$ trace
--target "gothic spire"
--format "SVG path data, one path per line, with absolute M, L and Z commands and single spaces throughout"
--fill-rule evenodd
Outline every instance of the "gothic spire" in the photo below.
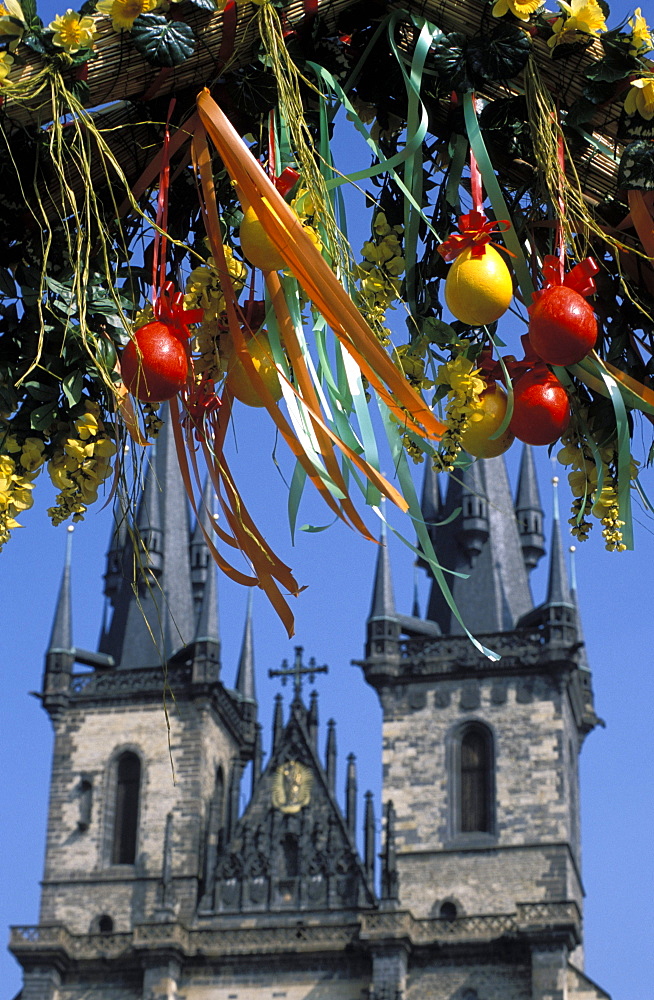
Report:
M 560 526 L 558 495 L 558 477 L 554 477 L 552 481 L 553 485 L 553 518 L 548 583 L 546 605 L 563 604 L 571 605 L 571 601 L 562 540 Z
M 253 630 L 252 619 L 252 595 L 251 590 L 248 595 L 248 600 L 245 625 L 236 681 L 236 690 L 243 700 L 256 704 L 254 665 Z
M 119 667 L 131 669 L 157 666 L 181 647 L 191 643 L 197 631 L 193 605 L 189 552 L 190 534 L 187 500 L 178 466 L 174 438 L 168 423 L 164 423 L 157 440 L 155 457 L 150 460 L 137 517 L 137 524 L 141 538 L 134 549 L 130 538 L 126 538 L 123 556 L 124 575 L 116 590 L 112 620 L 100 643 L 101 652 L 111 654 Z
M 368 620 L 395 618 L 395 604 L 389 556 L 388 552 L 386 523 L 382 520 L 382 525 L 373 586 L 373 591 L 370 612 Z
M 545 554 L 543 526 L 543 511 L 541 505 L 531 445 L 523 445 L 516 498 L 515 509 L 522 550 L 526 568 L 529 572 L 534 569 L 540 559 Z
M 199 615 L 202 604 L 204 588 L 208 577 L 212 575 L 212 557 L 206 540 L 205 531 L 212 539 L 213 535 L 212 521 L 214 510 L 214 492 L 213 485 L 208 475 L 204 486 L 202 500 L 196 524 L 192 535 L 190 548 L 191 566 L 191 577 L 194 602 L 196 611 Z
M 433 535 L 436 555 L 443 567 L 468 577 L 446 575 L 454 600 L 467 627 L 475 634 L 512 630 L 519 619 L 532 607 L 527 577 L 504 459 L 500 457 L 478 461 L 463 469 L 457 469 L 450 475 L 446 499 L 438 516 L 445 522 L 459 507 L 462 511 L 453 521 L 434 528 Z M 439 625 L 443 634 L 461 634 L 462 628 L 445 600 L 437 583 L 432 582 L 427 617 Z
M 440 515 L 441 501 L 438 476 L 433 467 L 433 463 L 427 458 L 425 465 L 425 469 L 421 499 L 421 508 L 424 521 L 429 525 L 439 520 Z
M 47 655 L 56 654 L 71 654 L 73 650 L 72 623 L 71 576 L 72 535 L 74 530 L 72 525 L 67 530 L 65 562 L 61 580 Z

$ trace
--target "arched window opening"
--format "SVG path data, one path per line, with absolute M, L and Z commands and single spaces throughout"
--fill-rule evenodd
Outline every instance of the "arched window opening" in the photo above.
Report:
M 490 833 L 492 829 L 492 751 L 490 734 L 480 726 L 471 726 L 463 734 L 460 746 L 460 831 Z
M 98 929 L 100 933 L 105 934 L 109 934 L 113 932 L 114 928 L 114 923 L 112 917 L 105 914 L 100 916 L 98 920 Z
M 141 765 L 138 756 L 131 752 L 126 752 L 118 760 L 117 771 L 114 830 L 112 852 L 112 864 L 134 864 L 136 859 Z
M 455 920 L 457 916 L 457 907 L 452 901 L 446 901 L 440 906 L 439 913 L 439 917 L 444 920 L 449 921 Z
M 300 868 L 299 853 L 299 846 L 297 837 L 291 833 L 287 833 L 282 843 L 284 863 L 284 874 L 286 878 L 298 877 Z

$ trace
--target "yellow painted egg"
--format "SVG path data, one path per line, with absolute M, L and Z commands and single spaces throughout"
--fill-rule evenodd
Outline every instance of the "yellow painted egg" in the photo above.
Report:
M 243 255 L 252 266 L 257 267 L 264 271 L 280 270 L 286 266 L 283 258 L 266 232 L 255 211 L 252 207 L 248 207 L 245 211 L 240 227 L 239 234 Z
M 468 425 L 461 434 L 461 445 L 466 452 L 475 458 L 491 458 L 502 454 L 507 451 L 515 439 L 513 433 L 507 428 L 503 434 L 496 439 L 491 439 L 491 435 L 499 429 L 506 414 L 507 406 L 507 397 L 505 391 L 495 383 L 479 395 L 481 407 L 472 414 Z
M 271 356 L 269 344 L 264 331 L 260 331 L 255 337 L 250 338 L 247 344 L 248 351 L 253 361 L 255 369 L 264 382 L 269 392 L 276 402 L 282 397 L 282 390 L 277 371 Z M 263 407 L 264 403 L 259 396 L 238 356 L 233 352 L 228 360 L 225 390 L 229 395 L 243 403 L 252 407 Z
M 483 254 L 478 257 L 472 257 L 472 248 L 467 248 L 456 257 L 449 271 L 445 285 L 445 301 L 448 308 L 458 320 L 472 326 L 486 325 L 500 318 L 508 308 L 513 294 L 513 286 L 510 272 L 501 255 L 491 245 L 485 245 Z

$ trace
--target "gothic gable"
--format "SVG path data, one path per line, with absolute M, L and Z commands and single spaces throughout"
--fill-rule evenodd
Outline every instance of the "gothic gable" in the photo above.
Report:
M 214 912 L 258 912 L 348 910 L 375 905 L 374 890 L 357 851 L 353 837 L 332 791 L 307 726 L 307 711 L 298 698 L 292 704 L 289 722 L 276 741 L 270 760 L 256 783 L 251 800 L 235 827 L 234 834 L 217 857 L 214 885 Z

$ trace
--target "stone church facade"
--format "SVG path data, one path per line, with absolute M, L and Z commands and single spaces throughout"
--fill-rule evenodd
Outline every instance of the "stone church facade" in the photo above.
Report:
M 450 480 L 445 498 L 429 471 L 423 488 L 423 512 L 443 567 L 469 575 L 451 577 L 455 602 L 476 637 L 501 658 L 492 660 L 473 646 L 434 581 L 426 618 L 396 610 L 387 549 L 379 549 L 362 669 L 383 708 L 383 836 L 376 845 L 372 797 L 365 795 L 362 855 L 357 848 L 357 785 L 354 758 L 349 758 L 344 808 L 335 794 L 336 746 L 331 722 L 321 757 L 317 698 L 303 699 L 303 681 L 321 668 L 303 664 L 301 648 L 288 672 L 295 688 L 288 711 L 276 700 L 270 755 L 264 768 L 255 686 L 251 614 L 246 622 L 235 689 L 222 680 L 215 576 L 205 538 L 209 501 L 193 529 L 175 465 L 174 444 L 163 430 L 136 515 L 142 546 L 124 518 L 117 525 L 108 556 L 104 587 L 113 609 L 96 652 L 74 647 L 70 615 L 70 565 L 64 571 L 45 668 L 42 698 L 55 732 L 44 878 L 38 926 L 12 928 L 11 949 L 25 970 L 20 1000 L 568 1000 L 605 1000 L 607 994 L 584 975 L 579 823 L 578 757 L 584 738 L 597 722 L 575 595 L 569 588 L 558 523 L 552 529 L 547 600 L 534 608 L 527 575 L 544 553 L 542 515 L 531 455 L 525 449 L 514 503 L 502 458 L 477 463 Z M 171 782 L 170 758 L 151 748 L 162 710 L 162 659 L 169 701 L 170 741 L 177 781 Z M 240 808 L 247 765 L 252 777 L 247 806 Z

